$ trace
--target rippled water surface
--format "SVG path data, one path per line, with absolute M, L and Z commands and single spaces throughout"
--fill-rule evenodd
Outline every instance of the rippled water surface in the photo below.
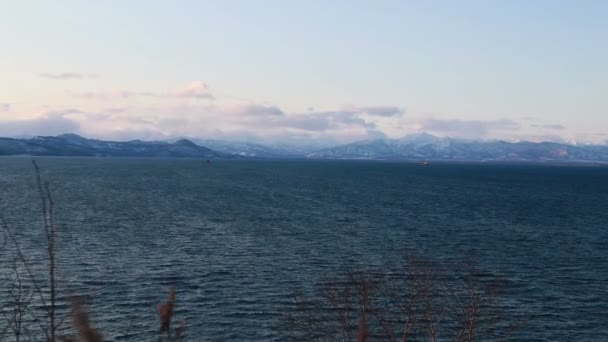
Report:
M 521 333 L 526 340 L 567 341 L 607 341 L 608 333 L 608 168 L 435 164 L 425 167 L 413 164 L 370 162 L 260 161 L 215 161 L 209 165 L 198 160 L 39 158 L 39 163 L 54 192 L 59 226 L 59 269 L 62 291 L 89 294 L 94 319 L 111 340 L 147 341 L 157 326 L 156 304 L 165 299 L 167 287 L 174 285 L 178 292 L 177 318 L 188 321 L 191 340 L 281 340 L 277 323 L 296 287 L 311 284 L 321 276 L 354 261 L 374 266 L 393 265 L 410 250 L 442 261 L 473 254 L 484 271 L 508 276 L 512 285 L 508 295 L 527 309 L 531 320 Z M 30 159 L 24 158 L 0 158 L 0 209 L 34 262 L 43 260 L 45 239 Z

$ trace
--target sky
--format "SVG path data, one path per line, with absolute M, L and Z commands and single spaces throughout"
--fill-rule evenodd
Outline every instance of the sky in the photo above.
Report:
M 376 138 L 397 138 L 420 132 L 462 138 L 605 143 L 608 135 L 608 1 L 483 0 L 443 1 L 271 0 L 249 1 L 102 1 L 0 0 L 0 135 L 13 137 L 75 133 L 94 138 L 117 140 L 143 139 L 150 140 L 184 137 L 306 144 L 336 144 Z

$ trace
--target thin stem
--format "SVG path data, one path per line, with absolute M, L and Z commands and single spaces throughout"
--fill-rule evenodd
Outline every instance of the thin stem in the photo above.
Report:
M 51 194 L 48 181 L 45 184 L 46 196 L 49 204 L 48 221 L 48 252 L 50 264 L 50 297 L 51 305 L 50 309 L 51 331 L 51 341 L 55 342 L 55 332 L 56 328 L 55 319 L 56 293 L 56 287 L 55 270 L 56 266 L 55 261 L 55 234 L 54 211 L 54 203 Z

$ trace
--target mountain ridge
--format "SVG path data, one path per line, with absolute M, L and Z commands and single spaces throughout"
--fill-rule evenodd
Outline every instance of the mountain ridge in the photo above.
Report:
M 90 139 L 71 133 L 54 136 L 38 136 L 30 138 L 0 138 L 0 155 L 65 156 L 133 157 L 202 158 L 240 158 L 279 159 L 284 158 L 325 159 L 386 160 L 419 161 L 471 161 L 484 162 L 491 161 L 514 162 L 545 162 L 549 161 L 566 162 L 608 163 L 608 145 L 598 145 L 570 144 L 555 142 L 534 142 L 526 141 L 510 142 L 502 140 L 471 140 L 446 137 L 439 137 L 426 133 L 420 133 L 396 139 L 378 139 L 361 141 L 315 150 L 272 146 L 256 143 L 208 139 L 194 139 L 182 138 L 166 141 L 150 141 L 134 140 L 121 142 Z
M 180 158 L 233 158 L 234 156 L 215 151 L 206 147 L 198 145 L 186 139 L 182 139 L 172 143 L 160 141 L 147 141 L 135 140 L 123 142 L 90 139 L 74 134 L 62 134 L 57 136 L 38 136 L 27 139 L 0 138 L 0 155 L 21 155 L 44 156 L 79 156 L 102 157 L 157 157 Z
M 531 142 L 527 141 L 511 142 L 500 140 L 470 140 L 445 137 L 438 137 L 425 133 L 417 135 L 407 136 L 400 139 L 379 139 L 371 141 L 361 141 L 325 149 L 308 154 L 307 158 L 320 159 L 360 159 L 383 160 L 429 160 L 462 161 L 510 161 L 533 162 L 555 161 L 570 162 L 608 162 L 608 146 L 602 145 L 572 145 L 555 142 Z

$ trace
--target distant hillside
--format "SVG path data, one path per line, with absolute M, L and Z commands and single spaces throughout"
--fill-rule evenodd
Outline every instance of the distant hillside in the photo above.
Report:
M 308 154 L 320 148 L 308 145 L 294 144 L 263 144 L 245 141 L 225 140 L 207 139 L 187 138 L 199 145 L 204 146 L 219 152 L 242 157 L 271 159 L 290 158 L 304 158 Z M 171 139 L 166 141 L 172 142 L 179 139 Z
M 307 158 L 322 159 L 359 159 L 382 160 L 431 160 L 494 161 L 520 161 L 539 162 L 550 161 L 573 162 L 608 162 L 608 146 L 594 145 L 572 145 L 550 142 L 537 143 L 524 141 L 515 143 L 503 141 L 477 141 L 457 139 L 446 137 L 442 138 L 423 133 L 404 137 L 400 139 L 386 139 L 357 142 L 326 149 L 307 154 Z
M 295 152 L 287 149 L 280 148 L 259 144 L 247 142 L 239 142 L 208 139 L 210 140 L 194 140 L 197 142 L 212 149 L 223 153 L 245 157 L 264 158 L 280 158 L 299 157 L 303 157 L 304 154 Z
M 224 158 L 289 158 L 334 159 L 396 160 L 495 161 L 518 162 L 595 162 L 608 163 L 608 145 L 575 145 L 551 142 L 510 142 L 494 140 L 486 141 L 478 141 L 439 137 L 423 133 L 407 136 L 400 139 L 383 139 L 357 142 L 314 151 L 304 149 L 284 148 L 253 143 L 212 140 L 181 139 L 172 141 L 147 141 L 135 140 L 124 142 L 117 142 L 89 139 L 73 134 L 65 134 L 54 137 L 43 136 L 24 139 L 0 138 L 0 155 L 67 156 L 143 157 Z
M 65 134 L 54 137 L 50 136 L 41 136 L 28 139 L 22 139 L 0 138 L 0 155 L 21 155 L 44 156 L 92 156 L 115 157 L 154 157 L 199 158 L 217 158 L 230 157 L 230 155 L 215 151 L 206 147 L 200 146 L 186 139 L 182 139 L 171 143 L 159 141 L 144 141 L 136 140 L 125 142 L 117 142 L 89 139 L 73 134 Z

